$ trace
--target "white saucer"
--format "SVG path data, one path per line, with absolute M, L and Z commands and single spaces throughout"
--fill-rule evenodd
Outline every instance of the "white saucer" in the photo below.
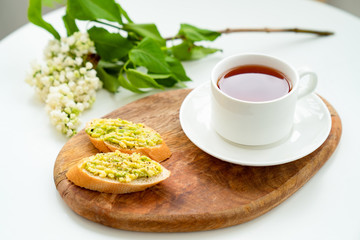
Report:
M 205 83 L 196 88 L 187 95 L 180 109 L 180 123 L 184 132 L 187 136 L 194 144 L 205 152 L 217 158 L 231 163 L 250 166 L 268 166 L 286 163 L 299 159 L 309 154 L 318 148 L 327 138 L 331 129 L 331 117 L 327 107 L 321 99 L 316 95 L 312 94 L 298 101 L 295 116 L 295 120 L 293 129 L 290 135 L 280 142 L 266 146 L 256 147 L 246 146 L 229 142 L 216 133 L 211 126 L 210 121 L 210 83 Z

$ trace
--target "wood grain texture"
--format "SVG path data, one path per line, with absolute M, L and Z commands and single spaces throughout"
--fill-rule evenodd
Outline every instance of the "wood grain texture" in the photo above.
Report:
M 278 166 L 260 167 L 241 166 L 221 161 L 205 153 L 194 145 L 182 131 L 179 121 L 179 109 L 183 100 L 191 90 L 187 89 L 182 89 L 157 94 L 138 100 L 116 110 L 104 117 L 114 118 L 118 117 L 135 122 L 142 122 L 159 132 L 163 137 L 173 153 L 171 158 L 161 163 L 173 173 L 167 180 L 153 187 L 141 192 L 120 195 L 101 193 L 77 187 L 66 178 L 65 174 L 69 168 L 81 158 L 98 153 L 91 143 L 83 130 L 69 140 L 64 146 L 57 157 L 54 168 L 54 179 L 58 192 L 70 208 L 78 214 L 92 221 L 116 228 L 135 231 L 154 232 L 184 232 L 217 229 L 239 224 L 255 218 L 267 212 L 285 200 L 308 181 L 323 165 L 329 158 L 336 148 L 340 139 L 342 130 L 341 121 L 334 108 L 325 101 L 331 113 L 332 121 L 332 128 L 329 136 L 322 146 L 309 155 L 299 160 Z

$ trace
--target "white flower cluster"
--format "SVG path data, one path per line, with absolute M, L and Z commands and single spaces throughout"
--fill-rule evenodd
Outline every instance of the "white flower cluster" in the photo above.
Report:
M 45 64 L 34 64 L 31 71 L 27 77 L 26 82 L 33 86 L 40 97 L 46 104 L 46 109 L 50 116 L 51 121 L 56 127 L 60 131 L 70 137 L 76 133 L 76 129 L 80 126 L 79 116 L 84 110 L 90 108 L 96 97 L 96 91 L 102 87 L 102 83 L 97 76 L 92 63 L 86 60 L 88 54 L 95 53 L 94 43 L 89 38 L 88 34 L 78 32 L 68 37 L 50 41 L 44 52 L 45 60 Z

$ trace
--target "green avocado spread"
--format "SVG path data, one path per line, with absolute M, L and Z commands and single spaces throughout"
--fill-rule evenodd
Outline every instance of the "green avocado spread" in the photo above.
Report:
M 117 118 L 119 119 L 97 119 L 93 120 L 90 124 L 85 130 L 87 134 L 94 138 L 98 138 L 102 140 L 119 146 L 122 148 L 130 149 L 144 147 L 150 147 L 158 145 L 162 143 L 162 139 L 158 133 L 151 129 L 140 123 L 133 123 L 129 121 L 124 120 Z
M 88 158 L 81 166 L 85 170 L 92 175 L 110 179 L 120 182 L 126 183 L 141 178 L 147 178 L 158 175 L 162 170 L 160 164 L 150 159 L 149 157 L 141 155 L 137 153 L 130 154 L 122 153 L 119 151 L 114 151 L 116 152 L 100 153 L 95 155 Z

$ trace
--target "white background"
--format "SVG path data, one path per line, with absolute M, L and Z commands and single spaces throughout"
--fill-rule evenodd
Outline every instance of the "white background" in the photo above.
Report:
M 351 239 L 360 240 L 360 173 L 360 155 L 358 138 L 360 113 L 359 107 L 360 97 L 359 91 L 360 87 L 359 75 L 360 63 L 360 19 L 321 3 L 308 1 L 234 1 L 184 0 L 180 1 L 160 0 L 130 0 L 122 5 L 136 22 L 155 22 L 164 36 L 171 36 L 176 33 L 180 22 L 192 23 L 197 26 L 216 30 L 228 27 L 301 27 L 336 31 L 336 35 L 324 38 L 303 34 L 281 33 L 274 34 L 258 33 L 246 33 L 223 36 L 210 46 L 224 49 L 222 53 L 218 53 L 199 61 L 189 62 L 184 64 L 189 75 L 193 80 L 187 87 L 195 87 L 209 79 L 209 72 L 218 61 L 227 56 L 248 51 L 270 54 L 284 59 L 295 66 L 307 65 L 319 74 L 319 83 L 317 92 L 328 100 L 338 112 L 342 120 L 343 128 L 342 139 L 335 153 L 313 178 L 291 197 L 273 210 L 249 222 L 228 228 L 204 232 L 165 234 L 129 232 L 110 228 L 89 221 L 73 213 L 60 197 L 55 187 L 53 179 L 53 166 L 58 153 L 67 140 L 51 126 L 43 105 L 34 95 L 33 89 L 23 82 L 32 60 L 40 58 L 50 35 L 36 26 L 26 25 L 0 42 L 0 71 L 1 75 L 0 100 L 1 106 L 0 143 L 2 154 L 0 161 L 0 239 L 185 239 Z M 93 118 L 102 116 L 113 110 L 145 95 L 136 95 L 122 90 L 115 96 L 103 90 L 98 93 L 94 107 L 82 115 L 83 123 Z M 60 19 L 64 12 L 60 10 L 49 15 L 46 19 L 55 25 L 56 29 L 62 29 Z

